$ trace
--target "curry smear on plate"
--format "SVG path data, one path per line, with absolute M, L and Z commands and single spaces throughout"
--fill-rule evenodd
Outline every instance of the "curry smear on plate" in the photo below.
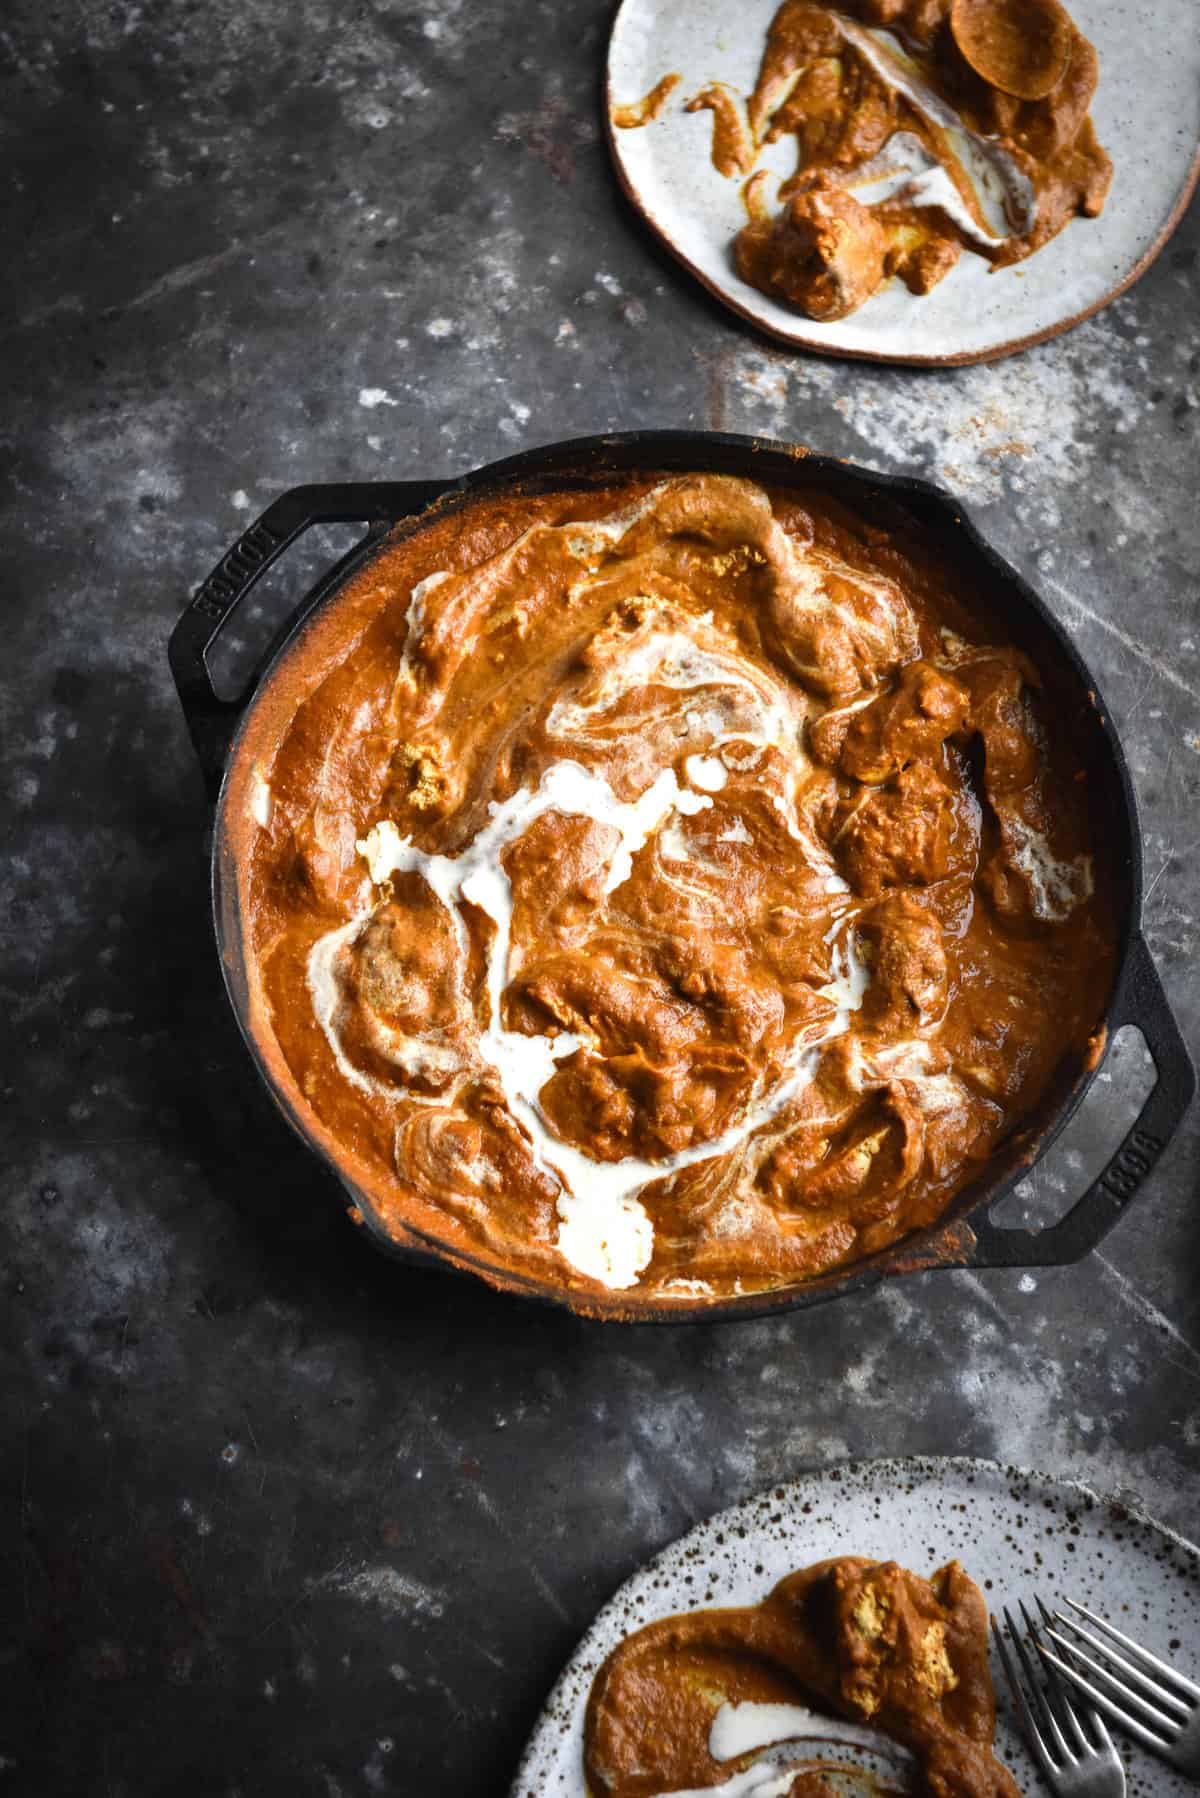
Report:
M 1079 215 L 1098 216 L 1111 185 L 1112 164 L 1097 140 L 1089 111 L 1098 80 L 1098 58 L 1058 0 L 813 0 L 785 0 L 770 25 L 754 90 L 744 102 L 726 83 L 711 82 L 688 100 L 686 110 L 713 110 L 713 165 L 724 175 L 749 177 L 766 145 L 794 139 L 797 166 L 782 181 L 761 167 L 742 189 L 749 220 L 731 245 L 734 264 L 745 281 L 821 322 L 846 318 L 894 276 L 916 294 L 929 293 L 967 250 L 1002 268 L 1032 255 Z
M 724 1798 L 837 1798 L 855 1769 L 854 1790 L 863 1785 L 864 1759 L 894 1763 L 886 1789 L 948 1798 L 1018 1798 L 1018 1787 L 993 1753 L 996 1711 L 988 1658 L 988 1613 L 982 1594 L 955 1560 L 924 1580 L 896 1564 L 847 1555 L 787 1575 L 758 1606 L 699 1610 L 659 1619 L 626 1638 L 599 1668 L 589 1696 L 584 1729 L 584 1770 L 590 1798 L 657 1798 L 700 1790 Z M 786 1742 L 787 1748 L 766 1760 L 762 1751 Z
M 1089 808 L 1079 700 L 999 630 L 979 575 L 888 501 L 855 511 L 817 486 L 798 495 L 731 477 L 697 473 L 558 492 L 477 498 L 396 538 L 319 613 L 276 669 L 237 756 L 227 795 L 255 1040 L 274 1080 L 390 1233 L 418 1232 L 484 1264 L 571 1290 L 687 1307 L 794 1284 L 882 1249 L 934 1221 L 1090 1048 L 1115 974 L 1111 869 Z

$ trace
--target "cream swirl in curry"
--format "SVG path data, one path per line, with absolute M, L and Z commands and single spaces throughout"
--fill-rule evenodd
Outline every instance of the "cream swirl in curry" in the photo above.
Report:
M 392 543 L 319 617 L 272 682 L 232 788 L 256 1034 L 276 1077 L 397 1238 L 432 1237 L 498 1273 L 670 1305 L 786 1286 L 872 1252 L 931 1222 L 1045 1094 L 1065 1056 L 1084 1052 L 1113 973 L 1107 874 L 1092 833 L 1070 719 L 1025 655 L 996 637 L 965 576 L 900 512 L 860 517 L 817 488 L 798 497 L 728 476 L 644 478 L 605 488 L 474 500 Z

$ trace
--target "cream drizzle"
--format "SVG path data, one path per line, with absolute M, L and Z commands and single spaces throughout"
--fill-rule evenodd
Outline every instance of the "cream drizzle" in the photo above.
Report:
M 346 1054 L 341 1039 L 346 997 L 336 967 L 344 951 L 348 951 L 371 918 L 369 913 L 357 916 L 321 937 L 313 944 L 307 960 L 306 977 L 314 1014 L 343 1077 L 362 1091 L 392 1101 L 395 1096 L 394 1087 L 358 1068 Z M 452 1044 L 431 1040 L 431 1035 L 413 1036 L 388 1028 L 376 1020 L 370 1030 L 377 1050 L 407 1075 L 417 1078 L 435 1076 L 447 1079 L 465 1070 L 470 1059 Z M 406 1096 L 419 1102 L 444 1103 L 446 1094 L 428 1095 L 410 1092 Z
M 617 665 L 604 671 L 593 693 L 586 698 L 561 698 L 552 705 L 546 720 L 547 735 L 583 743 L 607 742 L 612 732 L 595 723 L 628 692 L 648 686 L 684 691 L 713 686 L 743 696 L 722 707 L 715 703 L 702 715 L 690 707 L 684 721 L 695 717 L 700 728 L 712 731 L 714 749 L 733 739 L 763 747 L 774 746 L 800 758 L 803 716 L 781 687 L 772 692 L 767 680 L 755 681 L 737 656 L 714 646 L 701 645 L 683 631 L 654 628 L 630 642 Z
M 1093 864 L 1090 855 L 1064 859 L 1055 856 L 1046 835 L 1011 813 L 1001 818 L 1001 833 L 1012 862 L 1025 879 L 1029 890 L 1031 908 L 1037 917 L 1055 923 L 1064 921 L 1076 907 L 1090 897 L 1093 891 Z
M 728 773 L 723 763 L 716 757 L 694 754 L 685 760 L 685 771 L 692 786 L 706 792 L 718 792 L 727 785 Z
M 913 1758 L 910 1751 L 878 1730 L 819 1713 L 805 1706 L 784 1703 L 726 1702 L 715 1712 L 707 1748 L 714 1762 L 727 1762 L 758 1750 L 803 1742 L 858 1749 L 894 1765 L 909 1766 Z M 660 1794 L 657 1798 L 786 1798 L 798 1773 L 812 1765 L 811 1759 L 783 1762 L 777 1757 L 758 1762 L 717 1784 Z
M 427 594 L 451 578 L 449 571 L 436 569 L 412 587 L 405 616 L 406 624 L 406 635 L 401 657 L 399 673 L 402 678 L 412 679 L 412 652 L 420 640 L 424 627 L 425 614 L 424 601 Z
M 367 916 L 356 916 L 347 923 L 325 934 L 314 943 L 307 959 L 306 978 L 315 1017 L 329 1046 L 340 1073 L 354 1086 L 373 1095 L 389 1098 L 393 1095 L 384 1082 L 367 1075 L 354 1065 L 346 1055 L 341 1041 L 340 1024 L 345 1002 L 342 988 L 335 971 L 336 961 L 343 948 L 350 946 L 367 922 Z
M 912 1760 L 909 1751 L 878 1730 L 819 1713 L 805 1706 L 784 1703 L 726 1702 L 717 1711 L 711 1728 L 708 1747 L 713 1760 L 728 1761 L 755 1750 L 785 1742 L 813 1739 L 850 1745 L 897 1760 Z
M 250 782 L 249 807 L 251 816 L 260 828 L 266 829 L 270 826 L 273 809 L 273 800 L 270 786 L 260 769 L 256 767 L 253 771 Z
M 637 1194 L 642 1188 L 693 1164 L 726 1155 L 793 1101 L 813 1077 L 819 1046 L 848 1028 L 850 1014 L 860 1006 L 866 978 L 847 936 L 844 963 L 834 957 L 834 977 L 823 993 L 836 1007 L 834 1018 L 804 1028 L 791 1045 L 782 1078 L 748 1106 L 741 1120 L 720 1135 L 655 1163 L 631 1157 L 600 1163 L 552 1134 L 536 1101 L 560 1059 L 581 1045 L 578 1036 L 565 1032 L 554 1039 L 505 1030 L 501 1020 L 501 1003 L 508 975 L 512 911 L 511 885 L 501 863 L 501 853 L 547 810 L 586 816 L 616 829 L 619 839 L 608 866 L 603 891 L 613 893 L 630 875 L 634 856 L 675 814 L 695 814 L 713 804 L 710 797 L 680 787 L 673 769 L 665 769 L 634 803 L 618 802 L 607 780 L 573 762 L 558 762 L 546 771 L 536 792 L 523 789 L 501 804 L 492 803 L 490 821 L 457 857 L 422 852 L 388 820 L 380 821 L 357 846 L 377 886 L 397 872 L 418 872 L 448 909 L 464 961 L 469 947 L 459 899 L 478 905 L 496 925 L 488 957 L 489 1024 L 477 1044 L 481 1059 L 497 1071 L 509 1110 L 526 1129 L 535 1163 L 559 1183 L 557 1248 L 573 1267 L 611 1288 L 631 1287 L 652 1258 L 653 1225 Z M 342 999 L 333 970 L 335 953 L 363 925 L 361 917 L 318 940 L 309 957 L 309 983 L 316 1015 L 343 1073 L 361 1087 L 369 1080 L 348 1061 L 337 1039 L 337 1011 Z
M 869 29 L 842 15 L 834 15 L 837 28 L 885 85 L 902 96 L 941 135 L 945 157 L 957 167 L 974 196 L 984 223 L 973 215 L 942 157 L 932 156 L 911 133 L 896 132 L 879 155 L 852 172 L 844 184 L 870 206 L 897 197 L 916 207 L 937 207 L 947 214 L 962 234 L 984 249 L 999 248 L 1012 234 L 1027 235 L 1037 222 L 1037 195 L 1033 184 L 1014 159 L 994 139 L 970 129 L 959 114 L 926 80 L 894 34 L 880 29 Z M 771 93 L 768 114 L 772 117 L 784 103 L 804 70 L 796 69 Z
M 960 114 L 931 87 L 892 33 L 865 28 L 840 15 L 836 21 L 843 36 L 856 48 L 883 82 L 901 95 L 931 124 L 947 135 L 947 148 L 967 178 L 988 224 L 1005 236 L 1013 229 L 1024 236 L 1036 221 L 1037 201 L 1033 185 L 1008 154 L 989 138 L 967 128 Z
M 832 966 L 830 982 L 820 990 L 821 996 L 828 998 L 838 1008 L 839 1014 L 857 1011 L 860 1007 L 870 982 L 869 970 L 859 955 L 853 928 L 848 928 L 840 943 L 832 939 L 831 953 Z M 831 939 L 841 924 L 841 920 L 831 933 Z
M 672 1793 L 659 1794 L 656 1798 L 787 1798 L 799 1768 L 794 1765 L 781 1771 L 776 1767 L 754 1766 L 731 1777 L 718 1785 L 676 1790 Z
M 999 247 L 1006 239 L 982 227 L 964 203 L 961 193 L 940 161 L 911 133 L 897 131 L 877 158 L 856 171 L 847 184 L 864 205 L 877 206 L 888 200 L 898 199 L 917 207 L 937 207 L 946 213 L 963 234 L 986 249 Z

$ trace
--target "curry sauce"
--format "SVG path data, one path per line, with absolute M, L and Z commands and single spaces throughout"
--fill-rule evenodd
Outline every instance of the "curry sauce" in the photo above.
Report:
M 788 1575 L 755 1607 L 699 1610 L 662 1619 L 631 1634 L 610 1654 L 593 1681 L 585 1719 L 584 1768 L 590 1798 L 645 1798 L 706 1789 L 753 1798 L 834 1798 L 811 1744 L 839 1739 L 887 1758 L 890 1744 L 903 1751 L 889 1787 L 934 1798 L 1018 1798 L 1013 1778 L 994 1756 L 995 1702 L 988 1661 L 988 1616 L 982 1594 L 956 1561 L 925 1580 L 893 1563 L 842 1556 Z M 785 1741 L 792 1744 L 774 1765 L 763 1761 L 760 1750 Z
M 1098 1029 L 1115 969 L 1110 870 L 1090 817 L 1076 699 L 998 630 L 977 581 L 898 508 L 858 513 L 816 487 L 797 496 L 729 476 L 638 478 L 605 488 L 480 498 L 394 541 L 324 609 L 270 681 L 238 756 L 227 793 L 256 1038 L 278 1086 L 398 1240 L 430 1238 L 500 1274 L 668 1306 L 772 1290 L 856 1261 L 931 1223 L 1030 1115 Z
M 689 99 L 684 110 L 713 112 L 712 163 L 723 176 L 747 176 L 770 144 L 793 142 L 797 162 L 768 200 L 772 177 L 761 167 L 742 188 L 749 219 L 732 244 L 733 261 L 745 281 L 820 321 L 835 321 L 855 311 L 893 276 L 915 294 L 927 294 L 968 251 L 999 269 L 1042 249 L 1075 215 L 1098 216 L 1111 185 L 1112 164 L 1098 142 L 1089 112 L 1099 76 L 1096 51 L 1055 0 L 786 0 L 769 26 L 755 87 L 744 102 L 728 85 L 712 81 Z M 613 122 L 628 128 L 646 122 L 635 108 L 625 108 Z

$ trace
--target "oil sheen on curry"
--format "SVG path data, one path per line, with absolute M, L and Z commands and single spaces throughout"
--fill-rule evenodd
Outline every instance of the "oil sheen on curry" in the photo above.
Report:
M 956 1561 L 926 1580 L 892 1563 L 843 1556 L 790 1574 L 758 1606 L 701 1610 L 662 1619 L 625 1638 L 599 1670 L 589 1695 L 584 1734 L 584 1768 L 589 1798 L 691 1798 L 700 1791 L 718 1798 L 826 1798 L 911 1793 L 927 1798 L 1018 1798 L 1018 1787 L 994 1754 L 995 1702 L 988 1660 L 988 1618 L 983 1596 Z
M 255 1036 L 276 1080 L 397 1241 L 429 1239 L 496 1276 L 665 1307 L 769 1291 L 842 1267 L 932 1223 L 1038 1104 L 1098 1027 L 1114 972 L 1109 873 L 1090 830 L 1076 709 L 1020 650 L 998 638 L 971 579 L 900 510 L 857 515 L 816 487 L 797 496 L 731 477 L 697 473 L 574 491 L 477 499 L 394 541 L 323 610 L 271 682 L 238 758 L 226 802 L 234 837 Z
M 742 279 L 820 321 L 834 321 L 856 310 L 891 276 L 918 295 L 930 292 L 966 250 L 1001 268 L 1037 252 L 1076 215 L 1096 216 L 1103 207 L 1112 177 L 1111 161 L 1098 143 L 1089 113 L 1098 78 L 1097 53 L 1055 0 L 784 0 L 770 26 L 756 84 L 745 105 L 727 84 L 713 82 L 688 99 L 686 111 L 713 111 L 713 163 L 727 177 L 750 176 L 743 190 L 749 218 L 732 249 Z M 797 165 L 782 181 L 756 165 L 767 145 L 791 141 Z M 643 106 L 618 109 L 613 122 L 630 128 L 650 121 L 671 90 L 661 82 Z

